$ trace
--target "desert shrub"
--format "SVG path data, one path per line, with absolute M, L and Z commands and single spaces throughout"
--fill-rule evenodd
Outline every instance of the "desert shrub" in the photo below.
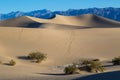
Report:
M 113 65 L 120 65 L 120 56 L 118 57 L 116 57 L 113 59 L 112 60 Z
M 83 60 L 82 62 L 81 60 L 81 65 L 83 65 L 87 66 L 91 63 L 90 62 L 89 60 Z
M 46 55 L 40 52 L 33 52 L 29 54 L 28 57 L 29 59 L 34 60 L 35 60 L 36 63 L 39 63 L 47 58 Z
M 81 69 L 80 70 L 90 71 L 89 64 L 90 66 L 90 61 L 88 60 L 82 60 L 79 65 L 83 66 L 79 68 Z
M 103 72 L 104 70 L 104 69 L 101 63 L 97 61 L 91 61 L 89 66 L 88 66 L 90 70 L 90 72 L 97 72 L 95 73 L 99 72 Z
M 103 72 L 104 70 L 104 68 L 99 60 L 84 60 L 81 65 L 83 65 L 82 69 L 89 72 L 97 72 L 95 73 L 99 72 Z
M 70 65 L 66 67 L 65 68 L 64 70 L 65 74 L 69 75 L 70 74 L 75 74 L 75 72 L 77 69 L 76 65 Z
M 9 65 L 14 66 L 16 65 L 16 63 L 12 58 L 9 63 Z

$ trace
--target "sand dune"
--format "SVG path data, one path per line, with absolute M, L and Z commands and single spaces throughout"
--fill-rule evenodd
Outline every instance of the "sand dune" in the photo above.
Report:
M 95 15 L 91 14 L 84 14 L 86 15 L 74 16 L 65 16 L 55 15 L 57 16 L 51 19 L 41 19 L 28 16 L 24 16 L 16 18 L 3 21 L 0 22 L 0 26 L 9 26 L 20 27 L 35 28 L 47 28 L 45 27 L 50 28 L 64 28 L 62 29 L 66 28 L 71 29 L 71 28 L 75 29 L 73 28 L 77 29 L 75 28 L 79 29 L 83 28 L 96 27 L 96 28 L 99 27 L 118 27 L 120 26 L 120 22 L 115 21 L 105 18 Z
M 47 20 L 43 19 L 40 19 L 29 17 L 30 18 L 33 20 L 40 22 L 47 23 L 61 24 L 68 25 L 77 26 L 92 27 L 119 27 L 120 23 L 120 22 L 114 21 L 106 18 L 91 14 L 83 14 L 85 15 L 75 16 L 67 16 L 55 15 L 57 16 L 51 19 L 45 19 Z
M 10 19 L 3 21 L 0 22 L 0 26 L 7 27 L 14 27 L 29 28 L 42 28 L 57 29 L 76 29 L 87 28 L 89 27 L 82 26 L 78 26 L 72 25 L 74 26 L 70 25 L 60 24 L 54 23 L 50 23 L 49 20 L 42 20 L 38 18 L 31 17 L 27 16 L 21 16 L 23 17 L 19 17 L 12 19 Z
M 3 53 L 3 55 L 8 55 L 8 57 L 12 57 L 12 56 L 16 58 L 19 56 L 27 55 L 29 52 L 34 51 L 41 51 L 44 53 L 48 54 L 48 60 L 51 65 L 54 64 L 63 64 L 72 62 L 81 58 L 96 58 L 107 59 L 112 58 L 116 56 L 119 56 L 120 51 L 119 49 L 120 45 L 119 43 L 120 39 L 119 35 L 120 33 L 120 29 L 118 28 L 113 28 L 115 27 L 119 26 L 119 22 L 114 21 L 100 17 L 95 15 L 87 14 L 88 15 L 74 16 L 67 17 L 63 16 L 58 16 L 58 14 L 55 18 L 47 20 L 44 20 L 27 16 L 20 17 L 3 21 L 0 24 L 6 26 L 10 26 L 8 27 L 0 27 L 0 35 L 1 53 Z M 86 26 L 93 27 L 95 26 L 98 28 L 94 28 L 90 29 Z M 112 28 L 102 28 L 105 26 L 112 27 Z M 69 21 L 67 22 L 69 23 L 64 22 L 63 20 Z M 100 28 L 97 27 L 98 25 L 102 27 Z M 58 21 L 60 23 L 58 23 L 54 21 Z M 69 58 L 69 61 L 65 60 Z M 82 28 L 87 28 L 85 29 L 80 29 Z M 80 25 L 81 26 L 76 26 L 76 25 Z M 54 23 L 50 23 L 50 21 L 52 22 Z M 64 58 L 64 59 L 61 58 L 65 57 Z M 16 28 L 19 27 L 21 28 Z
M 87 14 L 89 15 L 76 16 L 76 17 L 70 16 L 72 17 L 58 16 L 58 14 L 55 18 L 47 20 L 29 17 L 28 16 L 20 17 L 14 19 L 10 19 L 5 21 L 1 21 L 0 24 L 1 25 L 0 30 L 0 59 L 3 63 L 7 63 L 10 59 L 14 59 L 17 63 L 18 64 L 14 67 L 10 67 L 3 65 L 5 66 L 0 67 L 1 70 L 0 75 L 4 76 L 6 80 L 18 77 L 18 75 L 26 77 L 27 76 L 35 76 L 35 73 L 46 72 L 56 72 L 60 73 L 62 71 L 60 70 L 51 70 L 51 67 L 56 66 L 69 64 L 78 61 L 79 59 L 86 58 L 98 58 L 102 60 L 111 60 L 112 58 L 120 55 L 120 38 L 119 36 L 120 32 L 120 28 L 116 27 L 120 27 L 120 23 L 118 22 L 107 19 L 97 16 Z M 47 60 L 42 62 L 41 64 L 34 64 L 26 60 L 19 58 L 22 57 L 27 56 L 30 52 L 34 52 L 35 51 L 39 51 L 44 53 L 47 54 Z M 6 78 L 5 76 L 7 76 L 3 74 L 9 74 Z M 38 75 L 36 80 L 40 79 L 39 78 Z M 12 74 L 7 72 L 10 71 L 12 72 Z M 4 80 L 3 76 L 1 79 Z M 30 80 L 29 77 L 28 80 Z
M 19 17 L 11 19 L 10 19 L 3 21 L 0 22 L 0 26 L 6 26 L 11 27 L 9 26 L 16 27 L 28 27 L 28 25 L 30 29 L 30 27 L 34 28 L 35 26 L 35 28 L 40 26 L 40 23 L 37 22 L 30 19 L 25 16 L 21 16 L 23 17 Z
M 105 18 L 91 14 L 84 14 L 86 15 L 74 16 L 64 16 L 56 15 L 56 17 L 47 21 L 47 22 L 59 24 L 63 23 L 61 24 L 71 25 L 82 26 L 97 27 L 112 27 L 116 26 L 116 27 L 120 25 L 120 23 L 116 21 L 115 21 Z
M 8 56 L 12 58 L 12 57 L 17 59 L 18 56 L 22 56 L 26 55 L 30 52 L 35 51 L 40 51 L 48 55 L 48 63 L 52 65 L 54 64 L 59 65 L 63 64 L 70 63 L 81 58 L 97 58 L 106 59 L 110 59 L 116 56 L 119 56 L 120 51 L 119 49 L 120 45 L 119 43 L 120 39 L 119 35 L 120 33 L 120 29 L 118 28 L 104 28 L 98 29 L 100 28 L 92 29 L 86 29 L 68 30 L 44 29 L 20 28 L 4 27 L 0 27 L 0 41 L 2 49 L 1 52 L 1 56 L 3 55 L 4 57 Z M 19 62 L 19 59 L 18 60 Z

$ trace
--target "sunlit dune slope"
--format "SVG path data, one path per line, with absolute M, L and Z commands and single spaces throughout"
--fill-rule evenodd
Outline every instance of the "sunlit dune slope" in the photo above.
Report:
M 99 16 L 88 14 L 87 15 L 75 16 L 57 16 L 51 19 L 40 19 L 27 16 L 20 17 L 3 21 L 0 22 L 1 27 L 0 28 L 0 51 L 1 55 L 0 56 L 2 60 L 7 60 L 13 58 L 15 58 L 19 62 L 23 61 L 22 65 L 23 63 L 24 65 L 24 60 L 20 59 L 19 58 L 19 57 L 28 55 L 30 52 L 39 51 L 43 52 L 43 53 L 47 54 L 48 59 L 45 61 L 45 65 L 59 65 L 73 62 L 82 58 L 99 58 L 103 60 L 110 59 L 116 56 L 119 56 L 120 50 L 120 36 L 119 38 L 120 30 L 120 23 L 115 21 L 110 20 Z
M 119 35 L 120 33 L 120 29 L 118 28 L 103 28 L 85 29 L 66 30 L 56 29 L 47 29 L 35 28 L 37 29 L 29 28 L 24 28 L 6 27 L 0 27 L 0 54 L 1 54 L 0 56 L 2 60 L 8 60 L 12 58 L 17 60 L 17 63 L 19 63 L 19 61 L 24 61 L 20 64 L 24 64 L 25 59 L 20 59 L 17 57 L 29 55 L 30 52 L 39 51 L 44 53 L 47 54 L 48 59 L 44 62 L 42 62 L 46 64 L 44 65 L 59 65 L 73 62 L 82 58 L 100 58 L 101 60 L 105 60 L 110 59 L 116 56 L 119 56 L 120 50 L 120 39 Z
M 69 29 L 73 28 L 77 29 L 86 28 L 94 28 L 92 27 L 101 28 L 111 27 L 115 28 L 113 27 L 118 27 L 120 26 L 120 22 L 115 21 L 105 18 L 95 15 L 91 14 L 84 14 L 86 15 L 74 16 L 65 16 L 55 15 L 57 16 L 51 19 L 41 19 L 28 16 L 24 16 L 15 18 L 14 19 L 10 19 L 3 21 L 0 22 L 0 26 L 10 26 L 19 27 L 34 28 L 64 28 L 62 29 L 67 28 Z
M 83 14 L 85 15 L 75 16 L 66 16 L 56 15 L 54 18 L 50 19 L 45 19 L 47 20 L 43 19 L 39 19 L 30 17 L 28 17 L 36 21 L 46 23 L 62 24 L 67 25 L 77 26 L 92 27 L 119 27 L 120 26 L 120 22 L 114 21 L 103 17 L 91 14 Z

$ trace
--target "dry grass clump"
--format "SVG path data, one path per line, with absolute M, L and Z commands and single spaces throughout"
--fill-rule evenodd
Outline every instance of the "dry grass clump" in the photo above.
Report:
M 75 74 L 77 69 L 76 65 L 70 65 L 66 67 L 65 68 L 64 70 L 65 74 L 70 75 L 71 74 Z
M 33 60 L 37 63 L 39 63 L 43 61 L 44 60 L 46 60 L 47 56 L 44 54 L 40 52 L 33 52 L 29 54 L 28 57 L 29 59 Z
M 12 58 L 9 63 L 9 65 L 14 66 L 16 65 L 16 60 L 15 62 Z
M 113 59 L 112 60 L 113 65 L 120 65 L 120 56 L 118 57 L 116 57 Z

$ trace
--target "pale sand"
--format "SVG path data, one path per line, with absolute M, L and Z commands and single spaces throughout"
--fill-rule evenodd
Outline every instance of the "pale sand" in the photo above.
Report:
M 46 29 L 41 29 L 15 28 L 9 27 L 11 28 L 5 27 L 0 27 L 0 37 L 1 49 L 0 54 L 1 52 L 1 57 L 4 57 L 9 59 L 13 57 L 14 58 L 18 59 L 15 57 L 24 56 L 33 51 L 40 51 L 46 54 L 47 54 L 48 58 L 46 62 L 47 62 L 47 64 L 53 64 L 60 65 L 58 64 L 72 63 L 70 62 L 81 58 L 99 58 L 107 60 L 105 59 L 110 59 L 116 56 L 119 56 L 120 50 L 119 51 L 120 43 L 120 39 L 119 35 L 120 33 L 120 29 L 118 28 L 102 28 L 86 29 L 68 30 L 64 30 Z M 62 62 L 61 60 L 62 58 Z
M 105 27 L 103 28 L 107 27 L 111 28 L 109 27 L 120 27 L 120 22 L 115 21 L 105 18 L 91 14 L 84 14 L 86 15 L 74 16 L 63 16 L 57 15 L 53 18 L 51 19 L 42 19 L 26 16 L 18 17 L 13 19 L 9 19 L 4 21 L 1 21 L 0 26 L 7 26 L 22 27 L 30 27 L 34 28 L 43 27 L 49 27 L 49 25 L 52 26 L 59 28 L 63 26 L 68 28 L 72 26 L 80 28 L 83 27 L 87 28 L 85 27 L 97 27 L 95 28 L 100 27 Z
M 42 26 L 45 28 L 23 28 L 22 29 L 21 23 L 22 24 L 17 18 L 18 22 L 16 23 L 14 27 L 0 27 L 0 55 L 0 60 L 4 63 L 8 63 L 9 59 L 14 59 L 17 63 L 17 65 L 13 67 L 6 65 L 0 65 L 0 80 L 50 80 L 56 80 L 60 79 L 65 80 L 70 80 L 80 76 L 82 75 L 74 75 L 68 76 L 62 75 L 63 73 L 63 67 L 61 68 L 57 68 L 54 66 L 62 66 L 68 64 L 70 64 L 84 58 L 98 58 L 104 61 L 105 60 L 110 60 L 115 57 L 120 55 L 120 38 L 119 36 L 120 32 L 120 28 L 93 28 L 83 29 L 71 28 L 67 25 L 60 24 L 62 25 L 55 24 L 45 23 Z M 24 59 L 20 58 L 21 57 L 27 56 L 30 52 L 34 52 L 32 51 L 39 51 L 44 53 L 47 54 L 47 60 L 42 62 L 41 64 L 36 64 Z M 120 66 L 117 66 L 113 67 L 108 67 L 107 70 L 108 71 L 120 70 Z M 24 24 L 28 25 L 32 22 L 30 21 L 29 23 L 30 18 L 23 17 L 29 21 L 25 23 Z M 118 25 L 120 23 L 114 22 L 114 25 Z M 32 20 L 36 24 L 37 21 Z M 21 26 L 19 29 L 17 26 L 18 25 Z M 47 27 L 50 25 L 52 27 Z M 109 25 L 104 24 L 107 26 Z M 10 24 L 13 25 L 15 24 Z M 68 28 L 63 28 L 66 27 Z
M 76 26 L 80 26 L 95 27 L 115 27 L 116 25 L 116 27 L 120 26 L 120 22 L 114 21 L 103 17 L 91 14 L 83 14 L 85 15 L 75 16 L 66 16 L 56 15 L 54 18 L 50 19 L 40 19 L 32 17 L 26 16 L 29 18 L 37 22 L 44 23 L 49 23 L 60 24 L 69 25 Z
M 63 65 L 72 63 L 77 61 L 82 58 L 98 58 L 102 60 L 109 60 L 113 58 L 114 57 L 119 56 L 120 51 L 119 49 L 120 45 L 119 43 L 120 39 L 119 35 L 120 33 L 120 29 L 118 28 L 101 28 L 87 29 L 67 30 L 44 29 L 17 28 L 0 27 L 0 41 L 1 45 L 0 46 L 1 47 L 0 54 L 1 52 L 0 58 L 4 63 L 8 63 L 9 60 L 12 59 L 16 60 L 17 64 L 15 67 L 11 67 L 6 65 L 0 67 L 1 68 L 1 72 L 0 73 L 2 77 L 0 78 L 3 80 L 8 78 L 13 80 L 12 78 L 16 79 L 16 77 L 21 76 L 21 78 L 27 78 L 30 80 L 28 77 L 32 77 L 37 78 L 36 80 L 40 80 L 38 79 L 39 77 L 41 75 L 35 75 L 35 73 L 51 73 L 49 74 L 56 73 L 63 73 L 63 69 L 54 69 L 54 66 L 61 66 Z M 40 51 L 46 54 L 47 54 L 48 59 L 40 64 L 31 63 L 30 61 L 22 59 L 17 58 L 20 57 L 28 55 L 28 53 L 32 52 L 34 51 Z M 65 76 L 68 79 L 74 78 L 77 76 L 76 75 L 71 77 Z M 111 68 L 109 69 L 112 70 L 117 68 Z M 50 78 L 53 77 L 53 78 L 56 76 L 50 76 Z M 116 69 L 119 70 L 119 67 Z M 62 76 L 58 76 L 61 77 L 60 80 L 62 77 Z M 46 79 L 49 79 L 49 75 L 48 78 Z

